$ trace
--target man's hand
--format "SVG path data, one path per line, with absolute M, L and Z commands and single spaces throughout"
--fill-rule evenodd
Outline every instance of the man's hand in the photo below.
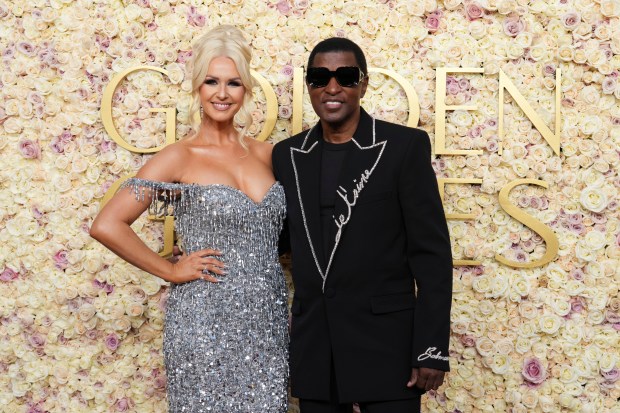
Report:
M 444 371 L 428 368 L 420 367 L 422 368 L 412 368 L 411 378 L 407 384 L 407 387 L 412 388 L 414 385 L 418 388 L 427 391 L 432 390 L 436 390 L 440 387 L 444 380 L 445 375 Z

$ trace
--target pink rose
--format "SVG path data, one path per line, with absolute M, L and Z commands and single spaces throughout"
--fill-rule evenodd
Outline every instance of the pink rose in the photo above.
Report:
M 290 5 L 288 1 L 289 0 L 280 0 L 275 6 L 280 13 L 284 15 L 288 15 L 290 13 L 291 9 Z
M 19 274 L 17 273 L 12 269 L 8 267 L 5 267 L 3 271 L 0 274 L 0 281 L 6 282 L 10 282 L 16 279 L 17 279 Z
M 474 2 L 470 2 L 465 4 L 465 11 L 467 18 L 471 21 L 475 20 L 483 16 L 484 14 L 484 9 L 482 9 L 478 3 Z
M 608 94 L 613 94 L 616 88 L 617 82 L 616 78 L 614 77 L 609 76 L 604 79 L 602 83 L 602 87 L 603 93 Z
M 19 141 L 19 149 L 23 157 L 27 159 L 41 159 L 41 150 L 38 141 L 33 141 L 29 139 L 23 139 Z
M 474 337 L 470 335 L 464 335 L 460 337 L 460 339 L 461 343 L 466 347 L 474 347 L 476 342 L 475 337 Z
M 577 313 L 578 313 L 582 312 L 585 308 L 585 300 L 581 297 L 572 297 L 570 301 L 571 307 L 571 311 Z
M 115 150 L 117 145 L 115 142 L 107 140 L 103 140 L 100 145 L 100 151 L 103 153 L 107 153 L 107 152 Z
M 36 55 L 36 51 L 35 46 L 28 42 L 21 42 L 17 44 L 17 51 L 29 57 L 33 57 Z
M 519 207 L 524 208 L 530 204 L 530 198 L 527 196 L 521 196 L 517 199 L 517 203 Z
M 115 411 L 120 412 L 125 412 L 133 408 L 135 404 L 132 399 L 126 398 L 118 399 L 114 405 Z
M 446 89 L 448 94 L 451 95 L 455 95 L 459 93 L 461 89 L 458 81 L 455 77 L 448 76 L 446 80 Z
M 55 263 L 56 268 L 63 270 L 67 268 L 69 264 L 67 258 L 68 252 L 65 250 L 59 250 L 53 257 L 53 259 Z
M 546 76 L 554 76 L 556 71 L 556 67 L 555 64 L 551 63 L 550 63 L 543 65 L 543 74 Z
M 97 329 L 93 329 L 91 330 L 87 330 L 84 335 L 89 339 L 92 340 L 96 340 L 98 337 L 98 331 Z
M 546 378 L 546 372 L 544 367 L 541 363 L 537 358 L 533 357 L 524 360 L 522 374 L 525 380 L 533 384 L 539 384 L 543 382 Z
M 430 33 L 436 32 L 440 24 L 440 15 L 436 13 L 432 13 L 427 16 L 427 18 L 425 22 L 425 26 L 428 30 Z
M 504 21 L 504 30 L 505 34 L 511 37 L 515 37 L 519 34 L 524 30 L 524 23 L 517 18 L 509 18 Z
M 584 225 L 580 223 L 577 223 L 573 224 L 569 224 L 569 230 L 574 233 L 578 235 L 583 235 L 586 231 L 586 229 Z
M 280 71 L 281 74 L 287 77 L 292 77 L 294 73 L 294 67 L 289 64 L 285 65 L 284 65 L 282 69 Z
M 288 119 L 291 117 L 292 113 L 292 107 L 287 105 L 283 105 L 278 108 L 278 117 L 281 119 Z
M 116 334 L 112 333 L 105 338 L 105 344 L 110 350 L 114 351 L 119 347 L 120 343 L 120 341 Z
M 191 57 L 192 55 L 192 51 L 190 50 L 184 51 L 186 50 L 182 50 L 178 52 L 176 61 L 179 63 L 184 63 L 188 61 Z
M 199 27 L 203 27 L 206 23 L 206 19 L 204 15 L 198 13 L 195 7 L 192 6 L 188 15 L 187 18 L 188 23 L 193 26 Z
M 620 377 L 620 370 L 616 367 L 607 372 L 601 372 L 602 376 L 604 377 L 606 381 L 613 383 L 615 383 Z
M 64 152 L 64 142 L 58 137 L 54 137 L 50 143 L 50 147 L 54 153 L 59 154 L 65 153 Z
M 609 310 L 607 310 L 605 314 L 605 317 L 607 321 L 611 324 L 619 324 L 620 322 L 620 314 L 619 314 L 616 312 Z
M 44 337 L 38 334 L 34 334 L 30 336 L 29 335 L 28 340 L 29 343 L 32 347 L 39 348 L 44 346 L 46 341 Z
M 568 12 L 563 15 L 562 14 L 561 20 L 564 27 L 570 30 L 574 29 L 580 22 L 580 16 L 578 13 L 574 12 Z
M 43 402 L 40 402 L 36 404 L 29 407 L 27 411 L 27 413 L 44 413 L 47 411 L 39 404 Z

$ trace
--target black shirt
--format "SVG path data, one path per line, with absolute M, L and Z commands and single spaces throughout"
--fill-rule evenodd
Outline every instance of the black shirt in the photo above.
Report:
M 321 171 L 320 184 L 320 204 L 323 246 L 323 250 L 326 263 L 329 262 L 332 243 L 335 237 L 337 228 L 334 224 L 334 210 L 337 193 L 339 176 L 345 161 L 347 153 L 353 144 L 352 140 L 347 142 L 338 144 L 322 141 Z

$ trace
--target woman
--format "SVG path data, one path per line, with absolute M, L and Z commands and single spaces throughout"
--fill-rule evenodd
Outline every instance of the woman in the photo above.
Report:
M 286 286 L 278 259 L 277 242 L 285 213 L 284 189 L 274 179 L 271 167 L 271 145 L 243 137 L 252 120 L 246 107 L 252 97 L 252 83 L 249 66 L 251 55 L 249 45 L 239 30 L 231 26 L 219 26 L 196 41 L 193 52 L 193 101 L 191 115 L 200 110 L 201 121 L 196 134 L 166 147 L 141 168 L 136 177 L 128 180 L 109 203 L 101 211 L 91 227 L 91 235 L 126 261 L 171 283 L 171 292 L 167 303 L 164 336 L 164 358 L 168 380 L 169 412 L 266 412 L 283 413 L 287 411 L 288 347 Z M 176 226 L 185 254 L 177 263 L 171 263 L 149 249 L 129 227 L 151 204 L 161 206 L 162 198 L 164 207 L 173 206 Z

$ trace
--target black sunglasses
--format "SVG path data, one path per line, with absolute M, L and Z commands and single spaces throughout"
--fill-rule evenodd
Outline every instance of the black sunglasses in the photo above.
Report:
M 321 88 L 328 85 L 332 77 L 334 77 L 339 85 L 343 87 L 355 87 L 366 77 L 359 67 L 346 67 L 338 67 L 335 71 L 331 71 L 324 67 L 311 67 L 307 69 L 306 78 L 308 85 L 314 88 Z

